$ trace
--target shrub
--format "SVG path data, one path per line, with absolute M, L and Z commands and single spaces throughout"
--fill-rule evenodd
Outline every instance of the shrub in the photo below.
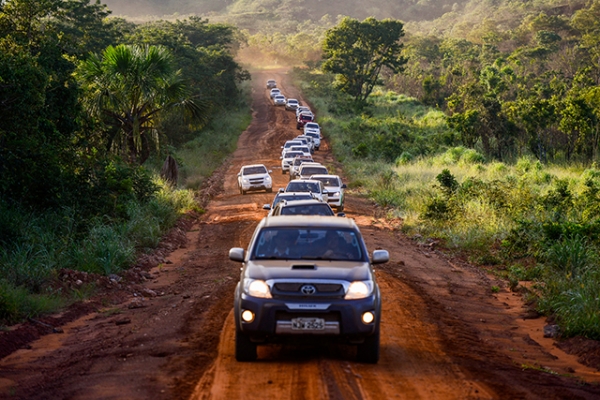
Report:
M 0 278 L 0 324 L 12 324 L 18 322 L 25 317 L 35 317 L 48 312 L 55 312 L 66 305 L 66 300 L 58 296 L 51 294 L 38 294 L 32 295 L 28 289 L 20 286 L 15 286 Z
M 596 250 L 591 247 L 585 238 L 578 235 L 572 235 L 552 244 L 545 253 L 544 258 L 547 265 L 564 274 L 574 278 L 580 276 L 589 268 L 597 262 Z

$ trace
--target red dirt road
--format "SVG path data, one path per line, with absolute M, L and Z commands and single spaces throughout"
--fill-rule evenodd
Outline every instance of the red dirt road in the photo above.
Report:
M 527 313 L 518 294 L 503 290 L 492 294 L 492 285 L 504 286 L 476 268 L 447 257 L 434 246 L 417 244 L 400 233 L 395 222 L 381 219 L 371 203 L 349 190 L 345 212 L 357 221 L 369 248 L 389 249 L 391 261 L 375 269 L 383 298 L 381 358 L 376 366 L 354 362 L 354 348 L 347 346 L 259 346 L 259 361 L 239 364 L 234 358 L 233 291 L 238 278 L 240 265 L 228 260 L 227 253 L 230 247 L 245 247 L 258 221 L 266 214 L 261 205 L 271 201 L 273 194 L 257 193 L 241 196 L 236 187 L 236 174 L 242 164 L 263 163 L 272 169 L 276 189 L 285 185 L 289 176 L 281 174 L 279 156 L 283 141 L 296 135 L 293 113 L 271 105 L 264 84 L 267 78 L 276 78 L 285 95 L 302 99 L 284 73 L 255 73 L 254 78 L 254 120 L 240 138 L 237 151 L 212 178 L 206 193 L 210 195 L 205 214 L 182 222 L 166 240 L 161 253 L 141 264 L 141 279 L 117 283 L 101 297 L 87 303 L 88 310 L 97 310 L 79 317 L 43 319 L 46 324 L 61 325 L 63 333 L 49 333 L 0 359 L 0 398 L 19 399 L 475 399 L 600 399 L 600 372 L 584 366 L 555 347 L 552 340 L 542 338 L 543 319 L 523 319 Z M 314 157 L 343 176 L 325 141 Z M 21 326 L 0 334 L 0 344 L 7 346 L 27 326 Z

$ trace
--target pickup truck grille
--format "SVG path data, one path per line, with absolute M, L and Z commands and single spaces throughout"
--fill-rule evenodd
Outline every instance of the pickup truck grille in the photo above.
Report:
M 287 283 L 283 282 L 279 282 L 273 285 L 272 296 L 276 298 L 289 297 L 301 297 L 334 298 L 342 298 L 345 294 L 343 284 L 331 283 L 333 284 L 319 283 L 311 284 L 310 282 L 302 283 L 293 282 Z M 307 286 L 311 286 L 315 289 L 313 293 L 312 290 L 302 290 Z

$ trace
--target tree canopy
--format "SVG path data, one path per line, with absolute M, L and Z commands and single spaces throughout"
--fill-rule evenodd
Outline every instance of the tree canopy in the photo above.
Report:
M 395 73 L 401 72 L 404 65 L 407 61 L 401 54 L 403 45 L 399 41 L 404 35 L 403 25 L 400 21 L 388 19 L 380 21 L 373 18 L 368 18 L 361 22 L 355 19 L 346 17 L 335 27 L 327 31 L 323 47 L 323 53 L 324 62 L 322 66 L 323 71 L 336 74 L 337 78 L 336 84 L 339 89 L 353 97 L 358 104 L 364 103 L 375 86 L 381 83 L 380 73 L 385 66 Z
M 108 47 L 101 56 L 92 56 L 80 64 L 76 74 L 86 94 L 85 103 L 89 112 L 100 119 L 105 118 L 110 128 L 107 133 L 106 142 L 107 149 L 114 149 L 125 156 L 131 164 L 143 164 L 150 155 L 150 146 L 156 119 L 160 117 L 160 113 L 170 108 L 179 107 L 188 111 L 191 116 L 197 119 L 206 119 L 202 109 L 190 96 L 188 87 L 177 69 L 172 55 L 166 48 L 159 46 L 118 45 Z

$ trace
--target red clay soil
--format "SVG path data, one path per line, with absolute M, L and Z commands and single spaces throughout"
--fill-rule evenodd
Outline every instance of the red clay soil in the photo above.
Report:
M 246 246 L 257 222 L 265 215 L 262 205 L 271 201 L 274 195 L 260 192 L 241 196 L 236 187 L 236 172 L 244 164 L 263 163 L 272 169 L 276 189 L 285 185 L 289 177 L 280 173 L 280 144 L 296 135 L 293 113 L 271 105 L 264 84 L 268 78 L 275 78 L 285 95 L 303 100 L 284 72 L 254 73 L 254 120 L 238 141 L 238 149 L 211 178 L 199 197 L 206 205 L 207 213 L 185 218 L 162 243 L 156 253 L 146 257 L 121 280 L 80 275 L 63 270 L 64 284 L 73 286 L 93 282 L 102 289 L 100 295 L 59 315 L 25 323 L 0 334 L 0 398 L 19 399 L 236 399 L 241 398 L 302 399 L 600 399 L 600 372 L 559 349 L 554 340 L 543 337 L 544 318 L 532 319 L 519 294 L 504 289 L 505 285 L 477 268 L 445 255 L 434 243 L 423 244 L 404 236 L 398 228 L 401 221 L 386 221 L 381 211 L 355 191 L 348 191 L 345 212 L 358 223 L 370 249 L 389 249 L 391 261 L 375 269 L 383 300 L 381 359 L 377 365 L 355 363 L 353 346 L 308 346 L 280 345 L 258 346 L 259 361 L 239 364 L 234 357 L 233 291 L 239 277 L 240 265 L 227 259 L 229 248 Z M 598 342 L 579 342 L 568 341 L 572 354 L 584 349 L 581 355 L 592 366 L 598 367 Z M 315 158 L 343 176 L 325 140 Z M 492 285 L 502 288 L 497 294 L 491 290 Z

